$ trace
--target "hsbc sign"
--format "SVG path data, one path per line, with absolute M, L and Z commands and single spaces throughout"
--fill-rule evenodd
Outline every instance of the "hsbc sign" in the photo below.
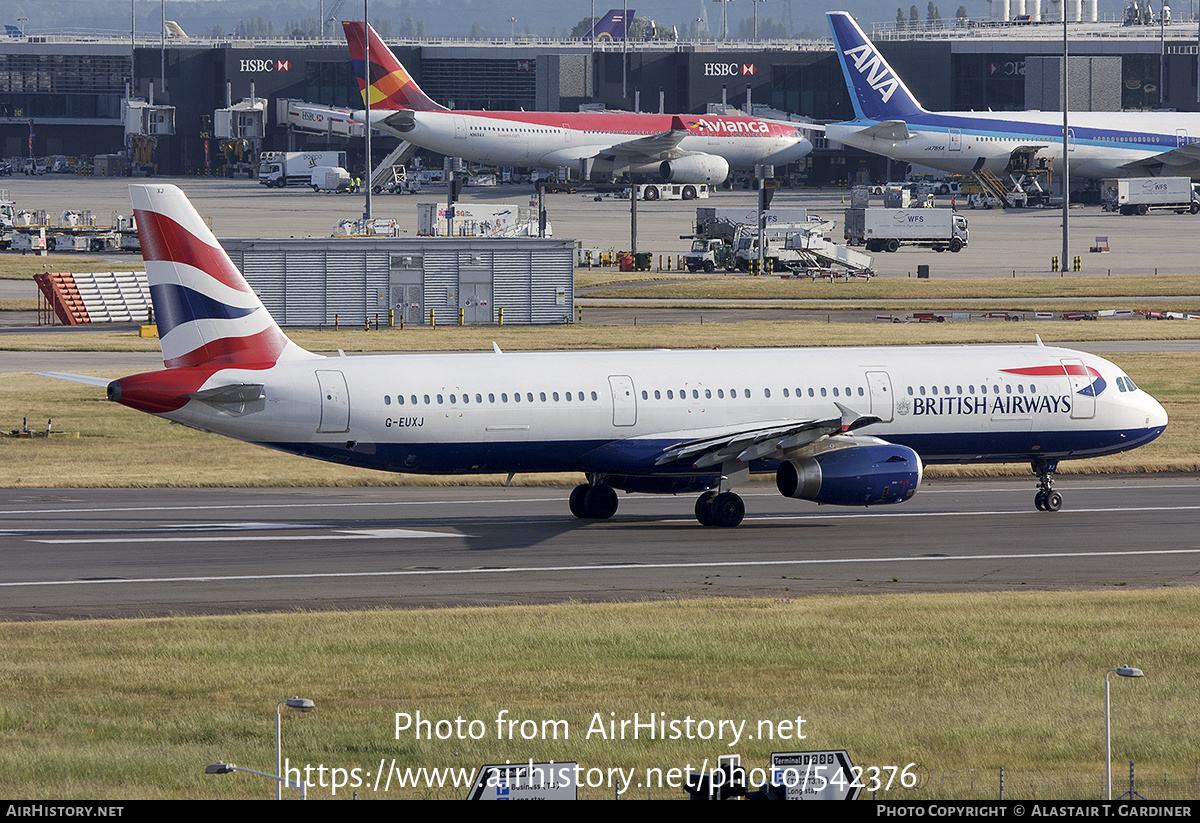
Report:
M 704 63 L 704 76 L 753 76 L 756 72 L 756 66 L 752 64 L 724 63 Z
M 290 61 L 284 60 L 258 59 L 240 59 L 240 72 L 283 72 L 290 71 Z

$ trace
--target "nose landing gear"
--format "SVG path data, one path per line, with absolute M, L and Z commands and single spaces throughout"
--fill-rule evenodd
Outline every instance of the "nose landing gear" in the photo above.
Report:
M 1035 496 L 1035 506 L 1039 511 L 1056 512 L 1061 509 L 1063 502 L 1063 496 L 1058 492 L 1052 490 L 1054 481 L 1052 477 L 1057 467 L 1057 461 L 1032 461 L 1032 471 L 1038 476 L 1038 491 Z

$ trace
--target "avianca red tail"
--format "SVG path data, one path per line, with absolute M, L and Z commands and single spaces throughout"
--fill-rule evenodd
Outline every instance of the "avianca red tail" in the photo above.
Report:
M 431 100 L 420 88 L 371 27 L 365 26 L 370 42 L 370 108 L 425 111 L 446 111 L 447 109 Z M 366 51 L 363 22 L 345 21 L 343 25 L 352 60 L 353 67 L 365 103 L 367 99 Z

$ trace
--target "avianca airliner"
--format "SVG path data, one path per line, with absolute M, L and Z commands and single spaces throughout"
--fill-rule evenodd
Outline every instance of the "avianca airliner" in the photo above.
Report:
M 342 23 L 364 100 L 370 95 L 370 123 L 420 147 L 467 161 L 514 167 L 572 168 L 586 178 L 616 176 L 629 173 L 658 175 L 665 182 L 719 184 L 732 168 L 751 169 L 758 164 L 784 165 L 805 157 L 813 146 L 796 125 L 746 116 L 682 115 L 590 112 L 451 111 L 429 99 L 375 32 L 367 26 L 370 43 L 370 84 L 366 81 L 364 26 L 360 21 Z
M 130 186 L 166 368 L 113 380 L 67 375 L 50 375 L 106 387 L 109 399 L 193 428 L 313 458 L 384 471 L 439 475 L 579 471 L 588 479 L 570 494 L 570 511 L 581 519 L 613 517 L 621 490 L 655 493 L 697 493 L 696 517 L 704 526 L 737 526 L 745 506 L 733 489 L 757 471 L 774 472 L 779 491 L 787 497 L 850 506 L 900 503 L 917 492 L 925 463 L 1029 462 L 1040 479 L 1035 506 L 1056 512 L 1063 503 L 1051 480 L 1059 460 L 1113 454 L 1151 442 L 1164 431 L 1167 413 L 1116 365 L 1087 353 L 1038 345 L 1025 346 L 512 353 L 500 352 L 324 357 L 305 351 L 286 338 L 179 188 L 161 183 Z
M 923 107 L 847 12 L 830 12 L 827 16 L 856 116 L 855 120 L 827 125 L 826 136 L 832 140 L 895 159 L 956 173 L 985 169 L 997 174 L 1004 172 L 1015 149 L 1035 150 L 1037 156 L 1051 158 L 1058 165 L 1062 158 L 1063 117 L 1061 112 L 929 112 Z M 1099 178 L 1166 175 L 1200 177 L 1200 114 L 1129 112 L 1068 112 L 1068 149 L 1072 177 Z

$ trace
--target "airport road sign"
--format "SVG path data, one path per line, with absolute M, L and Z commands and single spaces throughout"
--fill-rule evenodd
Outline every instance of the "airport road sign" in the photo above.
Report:
M 495 765 L 487 765 L 480 767 L 468 797 L 471 800 L 577 800 L 577 764 L 573 762 L 536 763 L 529 761 L 522 763 Z
M 771 760 L 771 783 L 787 787 L 787 800 L 856 800 L 863 785 L 845 750 L 821 751 L 773 753 Z

